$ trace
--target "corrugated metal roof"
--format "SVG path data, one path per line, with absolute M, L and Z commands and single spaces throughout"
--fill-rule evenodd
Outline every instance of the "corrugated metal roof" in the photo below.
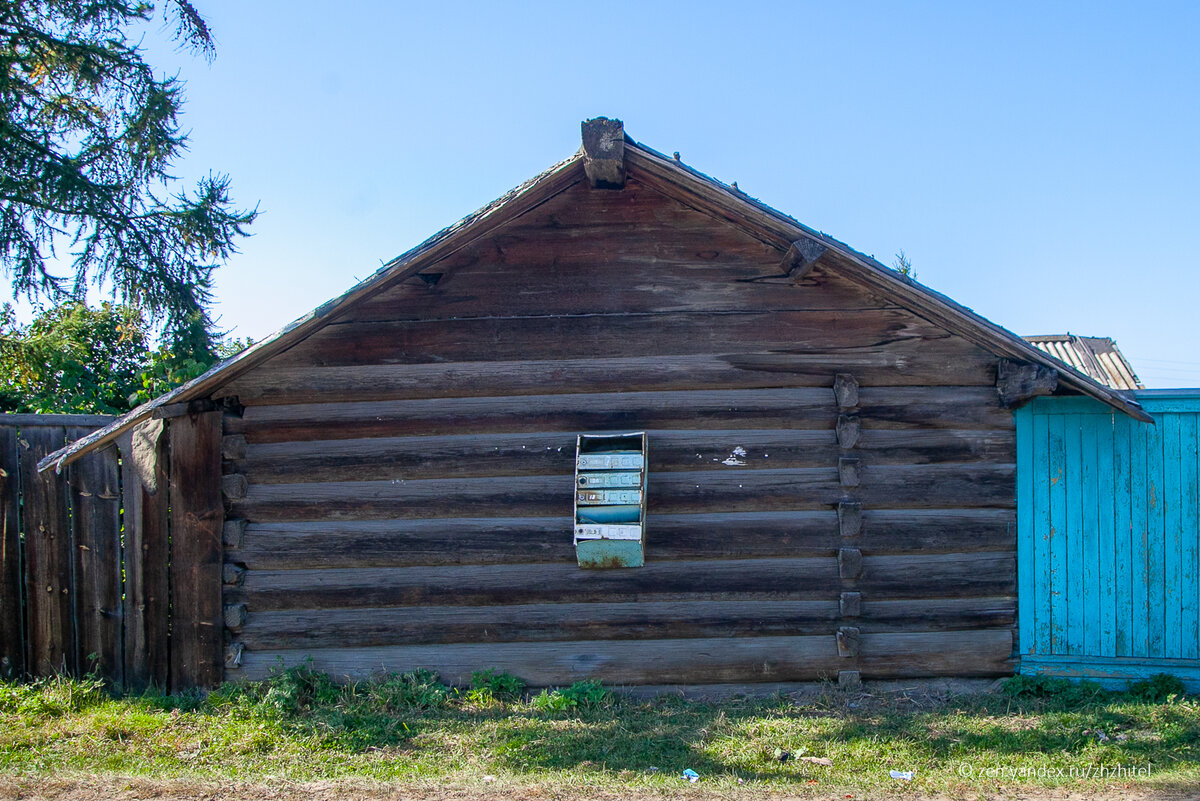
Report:
M 1120 351 L 1112 337 L 1087 337 L 1067 334 L 1058 335 L 1026 336 L 1025 340 L 1039 349 L 1065 363 L 1076 370 L 1114 389 L 1124 391 L 1145 388 L 1133 368 Z

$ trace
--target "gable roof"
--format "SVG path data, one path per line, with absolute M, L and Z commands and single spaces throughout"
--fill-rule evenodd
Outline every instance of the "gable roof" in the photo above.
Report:
M 1145 389 L 1132 366 L 1124 356 L 1111 337 L 1086 337 L 1069 334 L 1063 335 L 1025 336 L 1025 340 L 1074 369 L 1116 390 L 1129 391 Z
M 626 137 L 624 154 L 626 171 L 682 202 L 746 232 L 780 251 L 781 259 L 796 240 L 814 241 L 828 249 L 821 261 L 866 287 L 889 294 L 901 305 L 994 354 L 1061 370 L 1061 363 L 1013 333 L 935 291 L 740 191 L 735 184 L 729 186 L 687 165 Z M 106 426 L 43 458 L 37 469 L 59 468 L 113 441 L 128 428 L 153 417 L 166 406 L 204 398 L 223 385 L 307 337 L 352 306 L 409 277 L 478 240 L 584 178 L 584 152 L 580 151 L 392 260 L 344 294 L 325 303 L 256 344 L 223 361 L 195 379 L 140 406 Z M 1139 420 L 1153 422 L 1137 402 L 1084 374 L 1069 371 L 1060 373 L 1060 385 L 1088 395 Z

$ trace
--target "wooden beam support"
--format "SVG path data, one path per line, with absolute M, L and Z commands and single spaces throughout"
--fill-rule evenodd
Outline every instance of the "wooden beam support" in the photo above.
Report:
M 244 646 L 240 643 L 231 643 L 225 646 L 224 659 L 224 666 L 226 670 L 241 669 Z
M 152 419 L 172 419 L 190 415 L 195 415 L 216 410 L 219 406 L 210 399 L 202 398 L 195 400 L 161 406 L 154 409 L 151 415 Z
M 851 501 L 844 501 L 838 504 L 837 510 L 840 534 L 844 538 L 850 538 L 857 537 L 862 532 L 862 503 Z
M 839 448 L 846 450 L 854 448 L 860 438 L 861 432 L 861 424 L 860 419 L 856 416 L 840 415 L 836 425 L 836 432 Z
M 622 189 L 625 184 L 625 137 L 622 121 L 603 117 L 581 122 L 584 171 L 592 187 L 602 189 Z
M 224 606 L 224 620 L 226 628 L 239 628 L 245 624 L 248 618 L 247 603 L 229 604 Z
M 857 670 L 843 670 L 838 672 L 838 686 L 843 689 L 853 691 L 861 690 L 862 686 L 861 673 Z
M 857 627 L 840 627 L 837 632 L 837 645 L 839 657 L 848 658 L 857 656 L 859 652 L 859 647 L 861 636 L 861 630 Z
M 841 548 L 838 553 L 839 575 L 841 579 L 855 579 L 861 576 L 863 564 L 863 556 L 861 550 L 854 548 Z
M 785 254 L 781 263 L 781 269 L 789 277 L 795 280 L 799 280 L 807 275 L 816 263 L 827 250 L 826 246 L 814 239 L 802 238 L 792 242 Z
M 245 519 L 232 519 L 225 521 L 223 526 L 222 539 L 225 547 L 235 549 L 243 547 L 244 538 L 247 522 Z
M 833 387 L 836 400 L 839 409 L 850 409 L 859 405 L 859 383 L 851 373 L 837 373 L 835 377 Z
M 1059 374 L 1057 370 L 1032 363 L 1001 359 L 998 364 L 996 385 L 1001 405 L 1007 408 L 1016 408 L 1035 397 L 1053 393 L 1058 385 Z
M 852 457 L 841 457 L 838 464 L 839 478 L 840 485 L 844 487 L 858 487 L 860 484 L 860 459 Z
M 248 485 L 246 477 L 241 474 L 229 474 L 221 477 L 221 488 L 223 496 L 228 500 L 237 500 L 245 498 L 248 490 Z
M 861 615 L 861 592 L 842 592 L 839 601 L 839 610 L 842 617 L 856 618 Z
M 222 458 L 231 461 L 241 460 L 245 458 L 247 449 L 247 443 L 244 435 L 238 434 L 223 436 L 222 443 Z

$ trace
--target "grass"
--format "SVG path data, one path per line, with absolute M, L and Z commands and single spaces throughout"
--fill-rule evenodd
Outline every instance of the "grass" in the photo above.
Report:
M 476 674 L 469 690 L 450 689 L 425 670 L 344 685 L 306 668 L 293 668 L 258 684 L 228 684 L 210 694 L 113 696 L 98 680 L 46 679 L 31 683 L 0 683 L 0 776 L 22 779 L 74 774 L 250 781 L 353 780 L 626 792 L 684 787 L 683 770 L 695 770 L 707 788 L 793 795 L 942 793 L 954 796 L 1010 788 L 1174 788 L 1200 786 L 1200 702 L 1163 677 L 1121 694 L 1053 679 L 1012 678 L 1003 693 L 938 699 L 905 695 L 847 695 L 833 687 L 801 702 L 785 696 L 706 703 L 673 697 L 639 700 L 614 694 L 594 681 L 528 695 L 515 677 L 486 670 Z M 1134 767 L 1149 775 L 1112 776 L 1116 766 Z M 889 777 L 889 770 L 914 772 L 911 783 Z

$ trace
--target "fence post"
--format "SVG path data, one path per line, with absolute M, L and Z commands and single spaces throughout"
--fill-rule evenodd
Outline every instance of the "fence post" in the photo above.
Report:
M 170 573 L 172 606 L 170 661 L 170 683 L 172 691 L 196 687 L 214 687 L 223 679 L 222 541 L 223 505 L 221 490 L 221 459 L 222 411 L 196 413 L 171 419 L 168 425 L 169 452 L 171 553 Z

